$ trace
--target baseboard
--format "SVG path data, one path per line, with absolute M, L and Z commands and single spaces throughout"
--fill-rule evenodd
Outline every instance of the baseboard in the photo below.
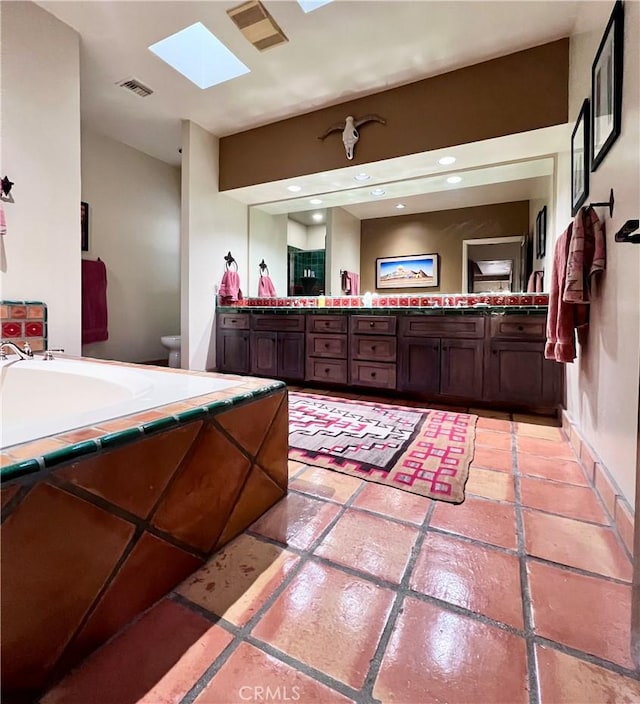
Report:
M 605 507 L 610 517 L 612 526 L 617 532 L 630 557 L 633 557 L 634 527 L 634 512 L 618 487 L 610 472 L 582 435 L 581 431 L 573 422 L 565 409 L 562 409 L 562 431 L 565 436 L 572 446 L 590 481 Z
M 141 364 L 148 365 L 158 366 L 162 366 L 167 367 L 168 365 L 168 361 L 167 357 L 162 359 L 156 360 L 152 360 L 141 362 Z

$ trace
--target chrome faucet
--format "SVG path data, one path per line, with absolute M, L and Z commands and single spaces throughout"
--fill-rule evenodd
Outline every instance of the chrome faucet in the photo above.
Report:
M 2 340 L 0 343 L 0 360 L 5 360 L 7 356 L 3 348 L 7 347 L 15 353 L 21 359 L 29 359 L 33 358 L 33 353 L 28 342 L 25 342 L 23 350 L 14 342 Z

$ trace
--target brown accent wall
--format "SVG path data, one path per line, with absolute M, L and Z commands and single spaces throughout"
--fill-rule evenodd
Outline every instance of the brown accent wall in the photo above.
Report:
M 220 142 L 220 167 L 219 186 L 221 191 L 401 156 L 517 133 L 564 123 L 568 121 L 568 63 L 569 41 L 567 38 L 354 100 L 222 138 Z M 350 115 L 358 117 L 371 113 L 379 114 L 387 120 L 387 124 L 371 123 L 364 126 L 352 161 L 347 160 L 339 131 L 321 141 L 317 139 L 328 127 Z
M 495 237 L 517 236 L 526 234 L 528 228 L 529 206 L 528 201 L 513 202 L 402 216 L 363 220 L 361 224 L 361 291 L 375 291 L 375 270 L 376 258 L 383 257 L 435 253 L 440 254 L 440 286 L 436 288 L 414 289 L 384 289 L 384 293 L 401 292 L 406 294 L 423 291 L 429 293 L 460 293 L 462 273 L 462 240 Z

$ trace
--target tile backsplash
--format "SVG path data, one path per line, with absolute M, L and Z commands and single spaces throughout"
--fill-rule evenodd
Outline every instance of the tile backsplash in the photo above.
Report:
M 475 294 L 421 295 L 379 294 L 371 296 L 370 305 L 365 305 L 364 296 L 302 296 L 267 298 L 248 298 L 237 302 L 233 306 L 268 307 L 291 307 L 314 308 L 320 307 L 335 308 L 363 308 L 448 307 L 513 306 L 548 306 L 548 293 L 509 293 L 507 294 Z M 224 305 L 219 301 L 218 305 Z
M 8 340 L 22 346 L 27 341 L 35 353 L 47 349 L 47 305 L 40 301 L 22 301 L 0 300 L 0 320 L 2 340 Z

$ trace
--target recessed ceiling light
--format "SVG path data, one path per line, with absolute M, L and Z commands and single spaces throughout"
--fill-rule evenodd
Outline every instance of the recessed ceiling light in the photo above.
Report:
M 405 204 L 399 203 L 395 206 L 397 210 L 398 209 L 404 209 L 406 207 Z
M 251 71 L 231 51 L 200 22 L 198 22 L 150 46 L 149 50 L 202 89 L 208 88 L 245 74 Z
M 452 156 L 447 156 L 440 158 L 438 161 L 439 164 L 444 166 L 449 165 L 450 165 L 456 162 L 456 158 Z
M 377 196 L 381 196 L 385 194 L 385 190 L 381 188 L 376 188 L 370 191 L 371 195 Z
M 459 176 L 451 176 L 446 179 L 447 183 L 451 184 L 455 184 L 461 182 L 462 178 Z
M 318 198 L 314 198 L 309 201 L 311 205 L 318 205 L 322 203 L 322 200 Z
M 305 13 L 308 13 L 333 1 L 331 0 L 296 0 Z
M 312 219 L 317 222 L 322 220 L 323 217 L 321 213 L 313 213 L 312 215 Z
M 359 181 L 367 181 L 371 178 L 367 173 L 363 172 L 362 172 L 355 175 L 353 176 L 354 180 Z
M 289 185 L 291 186 L 287 186 L 287 190 L 291 192 L 298 192 L 302 190 L 303 189 L 299 186 L 297 185 Z

